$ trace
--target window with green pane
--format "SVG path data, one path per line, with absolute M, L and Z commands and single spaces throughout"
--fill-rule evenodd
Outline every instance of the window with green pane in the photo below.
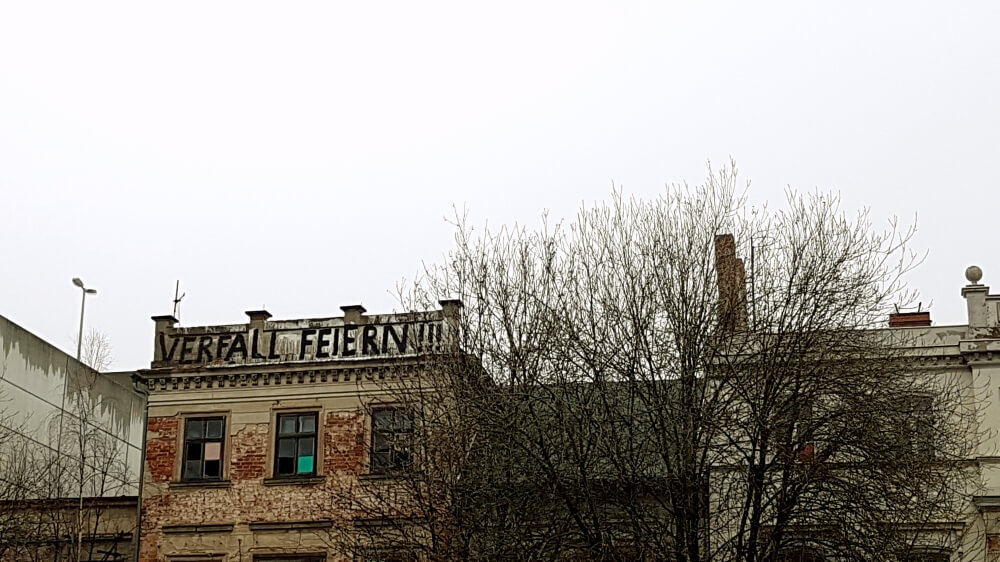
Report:
M 183 481 L 221 480 L 225 422 L 224 417 L 209 417 L 207 418 L 188 418 L 185 423 L 184 452 L 182 477 Z
M 412 464 L 411 451 L 413 432 L 413 412 L 405 408 L 381 408 L 372 411 L 372 443 L 370 468 L 372 473 L 383 474 L 408 469 Z
M 278 423 L 275 463 L 275 477 L 311 476 L 316 474 L 317 413 L 297 413 L 293 414 L 279 414 Z

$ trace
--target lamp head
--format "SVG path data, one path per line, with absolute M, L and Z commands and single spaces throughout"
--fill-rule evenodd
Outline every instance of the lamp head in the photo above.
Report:
M 73 277 L 72 282 L 75 286 L 82 288 L 84 288 L 84 284 L 80 278 L 74 278 Z
M 87 294 L 95 294 L 97 293 L 96 289 L 84 289 L 84 292 Z

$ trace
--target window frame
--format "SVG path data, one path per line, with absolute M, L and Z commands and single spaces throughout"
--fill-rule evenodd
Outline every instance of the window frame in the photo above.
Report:
M 226 480 L 227 472 L 227 450 L 226 443 L 227 439 L 228 417 L 225 413 L 213 412 L 207 412 L 184 416 L 180 436 L 180 443 L 181 449 L 178 482 L 187 483 L 202 483 L 221 482 Z M 205 477 L 205 443 L 219 443 L 219 468 L 217 476 Z M 189 443 L 197 443 L 201 445 L 200 452 L 200 477 L 188 477 L 187 470 L 189 459 Z M 207 437 L 207 425 L 208 421 L 221 421 L 221 428 L 219 438 Z M 192 422 L 199 422 L 203 424 L 201 437 L 188 437 L 189 427 Z
M 933 459 L 937 454 L 936 449 L 935 428 L 939 422 L 937 409 L 938 401 L 932 393 L 926 392 L 913 392 L 903 395 L 900 399 L 900 406 L 901 412 L 905 417 L 901 420 L 904 426 L 900 429 L 904 432 L 903 437 L 906 441 L 906 445 L 910 453 L 921 459 Z
M 328 557 L 324 554 L 256 554 L 252 557 L 253 562 L 324 562 Z
M 415 429 L 415 416 L 411 406 L 403 404 L 380 404 L 371 406 L 369 416 L 370 422 L 369 459 L 368 474 L 382 476 L 389 476 L 410 470 L 414 467 L 414 460 L 412 448 Z M 379 430 L 376 418 L 386 413 L 392 413 L 394 417 L 388 430 Z M 409 419 L 402 422 L 408 422 L 407 429 L 397 429 L 395 416 L 400 413 L 404 413 Z M 381 449 L 377 447 L 379 435 L 390 434 L 386 448 Z M 388 453 L 388 462 L 378 462 L 379 456 L 383 452 Z M 406 460 L 398 461 L 395 457 L 405 448 Z M 404 443 L 403 447 L 398 447 L 398 443 Z
M 321 466 L 322 462 L 321 451 L 321 411 L 316 409 L 296 410 L 275 411 L 273 419 L 273 437 L 272 441 L 273 453 L 273 461 L 271 465 L 271 478 L 278 480 L 285 480 L 311 478 L 322 476 Z M 298 472 L 299 440 L 311 437 L 313 441 L 313 463 L 311 472 Z M 281 447 L 281 439 L 295 439 L 295 448 L 293 452 L 294 466 L 294 472 L 287 474 L 282 474 L 279 470 Z M 290 434 L 281 434 L 281 423 L 282 417 L 296 417 L 296 431 Z M 311 416 L 313 420 L 313 432 L 304 432 L 300 430 L 299 419 L 305 416 Z

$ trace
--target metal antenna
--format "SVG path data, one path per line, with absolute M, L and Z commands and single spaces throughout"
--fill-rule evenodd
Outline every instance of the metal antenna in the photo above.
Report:
M 179 294 L 179 280 L 177 280 L 175 287 L 175 297 L 173 301 L 174 305 L 173 310 L 173 315 L 175 319 L 180 320 L 179 308 L 181 300 L 186 296 L 186 293 L 182 294 Z
M 756 330 L 757 325 L 755 289 L 756 282 L 755 275 L 755 256 L 753 236 L 751 233 L 750 238 L 750 267 L 751 271 L 750 275 L 751 309 L 751 313 L 753 317 L 752 324 L 753 329 Z

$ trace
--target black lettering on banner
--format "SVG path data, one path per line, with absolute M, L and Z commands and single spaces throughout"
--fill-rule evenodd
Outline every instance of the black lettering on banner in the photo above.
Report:
M 245 339 L 243 334 L 236 334 L 233 343 L 226 356 L 225 360 L 229 361 L 238 351 L 245 359 L 247 355 L 247 348 Z
M 332 354 L 335 356 L 339 353 L 339 344 L 340 328 L 333 328 L 333 340 L 331 348 L 332 350 Z
M 383 326 L 382 349 L 383 353 L 389 353 L 388 345 L 389 336 L 391 335 L 397 348 L 399 353 L 405 353 L 408 335 L 408 324 L 402 324 L 402 335 L 401 337 L 397 334 L 394 326 L 390 324 Z
M 299 358 L 300 360 L 304 359 L 307 347 L 312 343 L 312 336 L 316 333 L 316 329 L 304 329 L 301 334 L 300 343 L 300 349 Z
M 196 362 L 200 363 L 203 362 L 202 356 L 208 357 L 205 361 L 212 362 L 212 355 L 210 349 L 213 340 L 213 336 L 202 336 L 199 341 L 198 348 L 198 353 Z
M 192 336 L 184 336 L 182 340 L 179 359 L 179 363 L 191 363 L 194 361 L 190 359 L 185 359 L 186 355 L 194 351 L 193 345 L 196 340 L 196 338 Z
M 320 358 L 328 358 L 331 354 L 324 349 L 329 346 L 330 342 L 327 338 L 332 332 L 332 328 L 324 328 L 318 330 L 317 336 L 315 357 Z
M 423 351 L 423 345 L 425 338 L 425 324 L 421 323 L 418 328 L 417 345 L 417 351 Z
M 379 355 L 379 348 L 377 342 L 377 330 L 376 326 L 367 325 L 362 328 L 362 355 Z
M 278 333 L 272 330 L 269 343 L 269 350 L 268 354 L 267 359 L 278 359 L 281 357 L 276 352 L 276 345 Z
M 356 337 L 353 332 L 358 328 L 351 326 L 351 327 L 345 326 L 344 329 L 342 356 L 354 356 L 357 351 L 355 344 Z
M 218 336 L 216 358 L 222 358 L 225 356 L 224 351 L 228 345 L 231 338 L 232 340 L 232 334 L 222 334 Z
M 251 329 L 251 357 L 255 359 L 262 359 L 265 357 L 259 353 L 259 348 L 260 330 L 256 329 Z
M 166 338 L 165 334 L 161 332 L 159 335 L 159 343 L 161 352 L 161 356 L 163 361 L 168 361 L 172 360 L 173 356 L 178 344 L 179 339 L 175 338 L 171 338 L 171 346 L 169 352 L 167 352 L 166 347 Z

